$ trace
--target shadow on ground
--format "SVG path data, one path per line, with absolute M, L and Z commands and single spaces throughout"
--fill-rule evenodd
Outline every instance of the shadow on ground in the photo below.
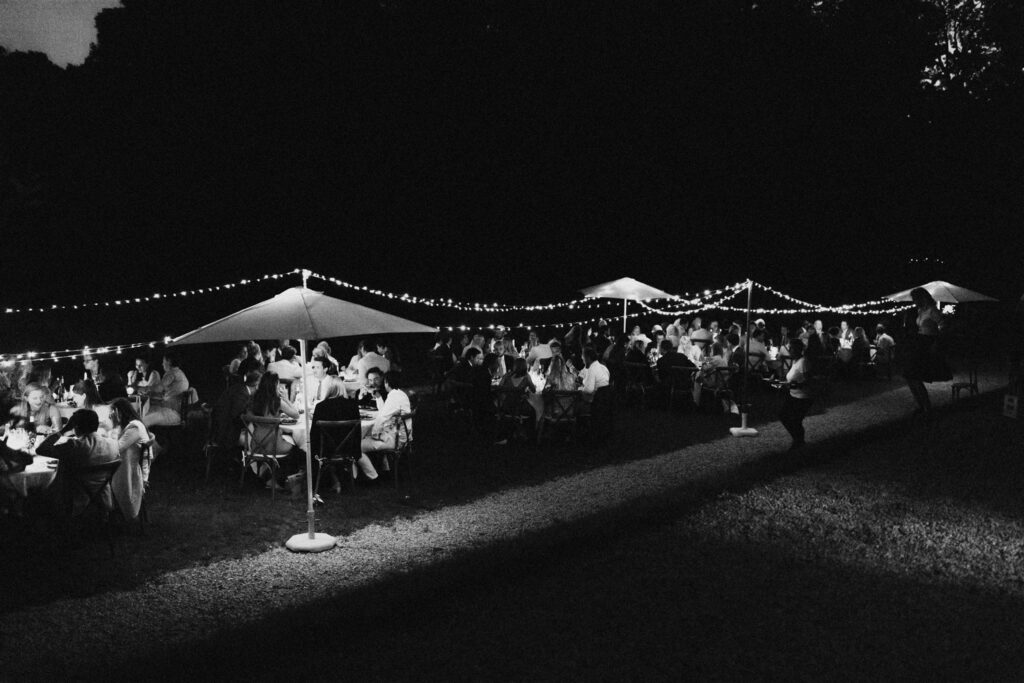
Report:
M 781 538 L 772 543 L 727 543 L 689 528 L 685 519 L 701 501 L 677 493 L 455 558 L 422 571 L 385 577 L 370 589 L 349 592 L 307 608 L 272 614 L 260 622 L 227 631 L 189 650 L 142 654 L 139 659 L 87 674 L 120 678 L 307 678 L 368 677 L 376 680 L 633 679 L 690 676 L 705 678 L 865 679 L 998 679 L 1024 671 L 1024 605 L 1018 595 L 989 594 L 971 586 L 951 585 L 929 576 L 895 577 L 805 559 Z

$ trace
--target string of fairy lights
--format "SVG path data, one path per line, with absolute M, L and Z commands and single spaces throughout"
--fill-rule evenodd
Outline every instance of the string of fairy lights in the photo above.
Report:
M 567 301 L 536 304 L 509 304 L 497 302 L 468 302 L 447 298 L 418 296 L 406 292 L 398 293 L 356 284 L 306 269 L 297 268 L 286 272 L 270 273 L 211 286 L 100 301 L 69 303 L 55 303 L 39 306 L 7 307 L 2 309 L 5 315 L 115 308 L 212 294 L 260 284 L 299 275 L 314 278 L 338 287 L 406 304 L 478 314 L 512 314 L 603 309 L 621 305 L 621 299 L 580 298 Z M 753 281 L 742 281 L 720 288 L 676 295 L 672 299 L 681 307 L 667 308 L 653 305 L 647 300 L 628 299 L 626 313 L 599 315 L 557 322 L 520 322 L 510 326 L 514 329 L 528 329 L 539 327 L 582 326 L 617 321 L 629 315 L 628 304 L 640 305 L 642 312 L 674 317 L 688 316 L 710 310 L 746 312 L 746 307 L 727 303 L 751 286 L 793 304 L 790 308 L 751 307 L 751 312 L 760 315 L 783 315 L 821 313 L 860 315 L 892 315 L 911 308 L 912 304 L 898 303 L 886 298 L 862 302 L 830 306 L 804 301 L 765 284 Z M 172 338 L 166 335 L 163 339 L 102 346 L 0 354 L 0 362 L 73 359 L 90 355 L 117 354 L 165 346 Z M 438 327 L 453 332 L 484 328 L 494 328 L 494 324 L 461 324 Z

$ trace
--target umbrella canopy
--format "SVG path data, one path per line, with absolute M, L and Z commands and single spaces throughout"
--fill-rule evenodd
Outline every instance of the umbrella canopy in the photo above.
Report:
M 675 296 L 657 288 L 651 286 L 629 277 L 627 277 L 585 288 L 580 290 L 587 298 L 608 298 L 641 300 L 646 299 L 675 298 Z
M 369 308 L 331 297 L 304 287 L 299 286 L 288 289 L 272 298 L 203 326 L 173 339 L 170 345 L 208 343 L 254 339 L 283 338 L 310 340 L 356 335 L 411 333 L 435 333 L 437 329 Z
M 203 326 L 172 340 L 169 345 L 209 343 L 264 338 L 299 338 L 301 347 L 300 360 L 304 370 L 307 340 L 354 335 L 394 333 L 435 333 L 434 328 L 316 292 L 304 286 L 296 286 L 272 298 Z M 335 540 L 331 535 L 315 533 L 315 517 L 313 504 L 311 452 L 307 444 L 306 452 L 307 510 L 308 534 L 298 534 L 289 539 L 286 545 L 292 550 L 321 551 L 334 546 Z M 310 433 L 310 412 L 305 391 L 303 393 L 303 412 L 306 435 Z
M 927 290 L 938 303 L 949 303 L 956 304 L 972 302 L 998 301 L 994 298 L 944 281 L 933 281 L 919 286 Z M 910 293 L 912 289 L 907 289 L 884 297 L 894 301 L 911 301 Z
M 667 298 L 676 298 L 675 296 L 657 288 L 651 286 L 629 277 L 625 277 L 612 281 L 603 283 L 589 287 L 580 290 L 586 298 L 608 298 L 623 299 L 623 331 L 626 331 L 627 305 L 629 299 L 637 300 Z

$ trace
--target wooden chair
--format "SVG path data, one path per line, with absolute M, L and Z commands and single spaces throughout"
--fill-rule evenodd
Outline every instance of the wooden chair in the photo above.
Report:
M 391 449 L 375 451 L 386 459 L 391 469 L 395 488 L 399 489 L 399 467 L 402 460 L 411 460 L 413 449 L 413 422 L 417 409 L 414 404 L 409 413 L 400 413 L 394 416 L 395 444 Z
M 521 432 L 525 426 L 534 420 L 533 411 L 528 400 L 528 393 L 526 389 L 507 386 L 499 386 L 492 389 L 492 398 L 495 410 L 495 441 L 504 433 L 507 427 L 511 427 L 511 434 L 513 438 Z
M 253 463 L 266 465 L 270 468 L 271 480 L 275 483 L 272 487 L 272 499 L 276 498 L 277 484 L 277 474 L 281 466 L 281 461 L 288 458 L 289 453 L 276 453 L 280 441 L 283 418 L 260 417 L 251 415 L 242 415 L 243 428 L 242 472 L 240 482 L 240 490 L 244 485 L 245 473 L 247 468 Z M 266 429 L 257 437 L 257 426 L 273 426 L 273 429 Z
M 614 431 L 614 398 L 612 386 L 608 386 L 597 389 L 590 404 L 589 413 L 578 415 L 576 420 L 587 427 L 584 433 L 587 437 L 598 440 L 602 439 L 606 440 L 610 438 Z
M 352 476 L 352 467 L 360 457 L 361 421 L 356 419 L 339 421 L 317 420 L 313 424 L 317 427 L 319 435 L 319 442 L 316 458 L 319 463 L 319 469 L 314 490 L 314 494 L 319 494 L 322 475 L 326 469 L 337 474 L 337 467 L 339 463 L 343 464 L 350 487 L 354 489 L 354 480 Z
M 84 516 L 88 509 L 95 508 L 99 516 L 112 556 L 115 554 L 113 537 L 110 525 L 110 514 L 114 507 L 112 495 L 106 496 L 110 489 L 110 482 L 122 463 L 119 459 L 112 462 L 73 468 L 67 474 L 67 482 L 64 489 L 64 498 L 62 502 L 63 512 L 65 516 L 65 535 L 70 538 L 73 518 Z M 79 513 L 75 515 L 75 498 L 79 493 L 84 494 L 88 501 Z
M 638 395 L 641 408 L 646 407 L 646 395 L 648 390 L 653 388 L 653 384 L 651 368 L 647 363 L 635 362 L 623 362 L 623 376 L 624 384 L 623 389 L 626 400 L 628 401 L 631 395 Z
M 700 369 L 696 367 L 670 366 L 668 369 L 668 377 L 662 378 L 668 389 L 668 409 L 671 410 L 677 393 L 680 393 L 689 398 L 692 397 L 693 384 L 695 375 Z
M 958 400 L 960 396 L 961 391 L 966 390 L 971 397 L 979 393 L 978 380 L 978 372 L 976 366 L 972 364 L 968 367 L 966 380 L 959 381 L 951 383 L 951 396 L 952 400 Z
M 193 386 L 180 395 L 177 411 L 180 416 L 180 422 L 175 425 L 157 425 L 149 428 L 155 437 L 162 434 L 166 437 L 166 449 L 168 453 L 176 447 L 180 446 L 186 435 L 188 424 L 188 414 L 191 406 L 199 402 L 198 392 Z
M 475 386 L 471 383 L 448 379 L 445 384 L 449 394 L 448 406 L 449 414 L 458 420 L 465 421 L 469 426 L 470 431 L 475 432 L 478 415 L 478 409 Z
M 537 442 L 540 443 L 546 427 L 553 428 L 560 425 L 569 426 L 570 440 L 575 444 L 577 421 L 577 407 L 582 395 L 579 390 L 571 391 L 544 391 L 544 414 L 538 424 L 537 433 Z

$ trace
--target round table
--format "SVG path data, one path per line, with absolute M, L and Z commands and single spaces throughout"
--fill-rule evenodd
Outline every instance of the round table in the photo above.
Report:
M 56 459 L 35 455 L 32 462 L 21 472 L 4 475 L 0 475 L 0 483 L 3 487 L 14 491 L 23 498 L 27 497 L 30 491 L 46 489 L 52 484 L 56 477 L 58 461 Z

